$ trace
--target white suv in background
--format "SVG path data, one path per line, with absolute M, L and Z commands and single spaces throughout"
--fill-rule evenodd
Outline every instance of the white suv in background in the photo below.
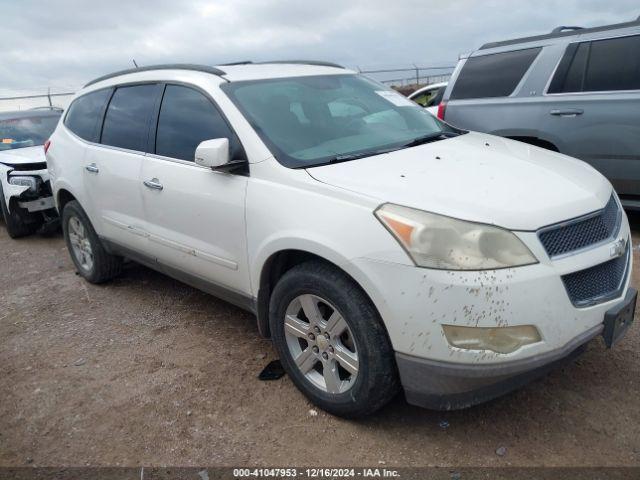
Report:
M 439 105 L 443 98 L 444 93 L 448 84 L 447 82 L 443 82 L 439 83 L 431 84 L 418 89 L 406 97 L 415 102 L 426 109 L 430 113 L 437 117 Z
M 46 233 L 57 229 L 59 224 L 50 185 L 44 150 L 46 141 L 55 129 L 63 110 L 53 107 L 46 107 L 22 111 L 4 112 L 0 113 L 0 219 L 4 220 L 5 227 L 10 238 L 17 238 L 36 232 Z
M 637 292 L 629 287 L 632 257 L 628 221 L 609 182 L 584 162 L 515 141 L 453 129 L 399 94 L 356 73 L 331 64 L 292 62 L 219 66 L 168 65 L 121 72 L 94 80 L 79 92 L 50 140 L 47 159 L 67 246 L 79 273 L 90 282 L 101 283 L 120 273 L 123 256 L 135 260 L 256 313 L 259 332 L 271 338 L 292 381 L 318 406 L 340 416 L 361 416 L 381 408 L 402 386 L 410 403 L 440 409 L 460 408 L 484 401 L 512 389 L 576 353 L 589 340 L 602 333 L 611 347 L 632 322 Z

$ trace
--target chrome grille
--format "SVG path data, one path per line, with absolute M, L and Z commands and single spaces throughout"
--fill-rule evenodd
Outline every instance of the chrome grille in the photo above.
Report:
M 618 235 L 622 213 L 613 194 L 606 206 L 602 210 L 569 221 L 543 228 L 538 231 L 538 236 L 549 257 L 554 257 L 599 244 Z
M 561 277 L 571 301 L 577 307 L 584 307 L 607 301 L 620 295 L 626 279 L 627 266 L 629 262 L 630 249 L 627 245 L 627 250 L 625 254 L 619 257 L 583 270 L 568 274 Z

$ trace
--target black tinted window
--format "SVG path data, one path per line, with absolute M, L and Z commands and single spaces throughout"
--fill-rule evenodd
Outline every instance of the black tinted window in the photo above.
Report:
M 73 133 L 88 141 L 97 141 L 98 133 L 98 125 L 105 105 L 111 92 L 111 88 L 90 93 L 76 99 L 69 107 L 64 123 Z
M 586 72 L 583 91 L 640 90 L 640 36 L 632 36 L 591 42 L 589 60 Z
M 156 96 L 158 85 L 138 85 L 127 87 L 119 87 L 114 93 L 107 110 L 102 131 L 101 143 L 118 147 L 139 151 L 145 151 L 147 143 L 148 125 L 150 116 Z
M 469 58 L 464 65 L 455 84 L 450 99 L 465 99 L 509 96 L 514 90 L 533 61 L 539 53 L 541 48 L 528 49 Z
M 232 158 L 238 153 L 239 145 L 234 135 L 219 112 L 214 106 L 204 95 L 193 89 L 180 86 L 168 85 L 164 94 L 158 120 L 156 139 L 156 153 L 159 155 L 186 160 L 193 161 L 196 148 L 202 141 L 217 138 L 229 138 Z
M 434 96 L 430 99 L 428 105 L 426 106 L 435 106 L 439 105 L 442 101 L 444 94 L 446 90 L 446 86 L 441 86 L 438 90 Z
M 640 36 L 631 36 L 569 45 L 557 69 L 549 88 L 549 93 L 557 93 L 591 91 L 640 90 Z
M 586 43 L 569 45 L 555 73 L 548 90 L 549 93 L 577 92 L 582 90 L 582 84 L 584 77 L 584 73 L 588 56 L 590 43 Z

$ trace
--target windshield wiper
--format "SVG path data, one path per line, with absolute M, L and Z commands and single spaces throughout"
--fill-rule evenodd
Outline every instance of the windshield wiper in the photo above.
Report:
M 344 154 L 340 154 L 330 158 L 322 163 L 314 165 L 310 165 L 307 167 L 312 167 L 344 162 L 358 159 L 388 153 L 402 149 L 416 146 L 442 139 L 454 137 L 467 132 L 462 130 L 460 131 L 445 131 L 429 134 L 424 136 L 418 137 L 413 140 L 398 147 L 376 150 Z
M 396 149 L 380 149 L 382 150 L 366 151 L 347 154 L 340 154 L 333 157 L 329 159 L 327 163 L 337 163 L 373 156 L 388 153 Z
M 461 133 L 453 131 L 444 131 L 440 132 L 434 133 L 418 137 L 403 145 L 401 148 L 408 148 L 417 146 L 421 145 L 435 141 L 455 137 L 461 135 Z

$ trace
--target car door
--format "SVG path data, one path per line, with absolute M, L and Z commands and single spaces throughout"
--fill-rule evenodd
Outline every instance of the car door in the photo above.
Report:
M 152 153 L 145 158 L 142 170 L 143 190 L 142 194 L 147 231 L 149 235 L 149 252 L 176 277 L 180 278 L 179 273 L 186 273 L 193 278 L 182 278 L 190 283 L 199 280 L 241 293 L 249 291 L 245 228 L 245 198 L 247 183 L 247 175 L 226 173 L 199 166 L 194 162 L 196 146 L 203 141 L 218 138 L 229 138 L 231 158 L 244 159 L 244 152 L 238 139 L 217 107 L 206 94 L 191 86 L 167 84 L 158 110 Z
M 139 252 L 144 252 L 147 246 L 146 233 L 144 229 L 141 183 L 141 171 L 148 145 L 150 122 L 162 87 L 158 84 L 142 84 L 116 87 L 108 104 L 99 136 L 99 144 L 90 144 L 85 155 L 85 189 L 90 197 L 97 230 L 100 235 L 111 241 Z
M 545 129 L 556 134 L 561 152 L 581 159 L 591 164 L 610 180 L 619 194 L 640 195 L 640 34 L 620 37 L 573 43 L 568 46 L 545 95 L 546 115 Z

